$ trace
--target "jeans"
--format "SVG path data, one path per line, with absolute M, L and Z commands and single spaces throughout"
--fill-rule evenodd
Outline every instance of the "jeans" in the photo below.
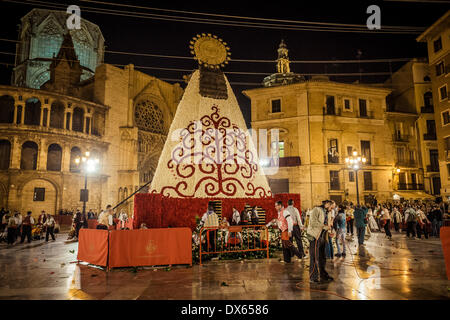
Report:
M 319 272 L 321 278 L 327 278 L 328 274 L 325 269 L 326 262 L 325 255 L 325 241 L 319 237 L 319 239 L 310 241 L 310 268 L 309 266 L 310 278 L 312 280 L 318 280 L 319 276 Z
M 332 239 L 334 238 L 329 237 L 328 244 L 327 242 L 325 246 L 326 254 L 326 258 L 329 259 L 333 259 L 334 257 L 334 252 L 333 243 Z
M 338 255 L 341 255 L 341 253 L 345 254 L 346 253 L 345 238 L 345 230 L 343 231 L 338 230 L 336 237 L 336 244 L 338 252 Z M 339 242 L 341 242 L 343 248 L 343 252 L 341 252 L 341 248 L 340 247 Z
M 358 244 L 360 245 L 364 244 L 365 229 L 367 228 L 364 227 L 357 227 Z
M 392 235 L 390 229 L 390 219 L 389 219 L 387 220 L 386 221 L 386 222 L 384 226 L 384 228 L 386 236 L 391 237 L 392 237 Z
M 432 222 L 432 236 L 436 236 L 435 237 L 438 235 L 437 228 L 437 222 L 439 222 L 435 219 L 433 219 Z
M 398 231 L 399 233 L 399 221 L 398 223 L 395 219 L 394 221 L 394 227 L 397 233 Z
M 437 226 L 436 224 L 437 230 L 437 237 L 440 237 L 440 229 L 442 226 L 443 225 L 443 221 L 437 221 Z

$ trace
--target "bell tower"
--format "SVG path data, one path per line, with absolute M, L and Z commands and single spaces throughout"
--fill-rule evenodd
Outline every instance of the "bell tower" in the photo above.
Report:
M 278 49 L 277 70 L 277 72 L 283 74 L 290 73 L 290 63 L 288 55 L 288 50 L 286 45 L 283 39 L 282 39 Z

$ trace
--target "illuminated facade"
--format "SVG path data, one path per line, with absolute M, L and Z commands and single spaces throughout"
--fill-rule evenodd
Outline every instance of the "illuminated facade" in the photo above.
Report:
M 76 51 L 75 41 L 65 32 L 60 48 L 49 62 L 49 78 L 42 82 L 40 89 L 15 86 L 0 86 L 0 206 L 23 212 L 31 210 L 35 217 L 42 209 L 54 214 L 60 210 L 81 208 L 80 190 L 84 188 L 84 174 L 74 160 L 88 150 L 91 156 L 100 160 L 98 170 L 88 176 L 89 199 L 87 209 L 99 210 L 108 204 L 115 205 L 152 179 L 170 124 L 184 90 L 177 84 L 173 85 L 135 70 L 132 64 L 122 69 L 104 63 L 95 68 L 95 76 L 87 80 L 82 79 L 84 69 Z M 131 214 L 133 209 L 133 198 L 121 206 Z

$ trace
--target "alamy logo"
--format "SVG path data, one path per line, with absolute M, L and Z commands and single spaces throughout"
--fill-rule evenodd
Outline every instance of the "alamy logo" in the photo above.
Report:
M 377 29 L 381 29 L 381 10 L 379 6 L 375 5 L 370 5 L 367 9 L 366 14 L 371 14 L 367 19 L 366 24 L 368 29 L 371 30 Z
M 70 30 L 77 30 L 81 29 L 81 12 L 80 8 L 76 5 L 70 5 L 67 9 L 66 13 L 71 15 L 67 18 L 66 22 L 67 28 Z

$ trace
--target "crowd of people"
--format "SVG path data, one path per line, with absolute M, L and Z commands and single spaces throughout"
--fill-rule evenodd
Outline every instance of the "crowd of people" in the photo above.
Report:
M 33 240 L 44 240 L 43 234 L 45 233 L 45 241 L 48 242 L 50 236 L 54 242 L 55 240 L 55 233 L 59 232 L 60 227 L 51 214 L 44 211 L 42 211 L 37 220 L 32 216 L 32 212 L 28 211 L 24 217 L 19 211 L 11 212 L 3 207 L 0 211 L 0 219 L 1 223 L 0 230 L 0 240 L 7 242 L 7 247 L 9 248 L 17 244 L 23 244 L 26 238 L 28 244 Z
M 277 226 L 280 232 L 283 254 L 282 262 L 289 263 L 294 255 L 301 259 L 306 257 L 302 237 L 306 237 L 310 245 L 309 252 L 311 263 L 311 278 L 313 282 L 319 282 L 319 277 L 326 280 L 332 279 L 323 269 L 325 259 L 345 258 L 347 254 L 348 241 L 353 241 L 355 235 L 359 246 L 364 246 L 364 240 L 374 232 L 384 233 L 387 239 L 392 240 L 394 231 L 398 234 L 406 231 L 406 237 L 410 239 L 427 239 L 431 237 L 439 237 L 439 231 L 441 227 L 449 209 L 447 204 L 431 202 L 423 203 L 419 201 L 413 202 L 406 201 L 393 203 L 377 203 L 376 199 L 369 205 L 356 205 L 347 202 L 337 205 L 333 200 L 327 200 L 320 206 L 307 210 L 306 214 L 300 215 L 294 204 L 293 200 L 289 200 L 286 207 L 281 201 L 275 203 L 275 208 L 279 216 L 267 224 L 266 227 Z M 257 208 L 247 206 L 240 212 L 234 207 L 229 223 L 224 216 L 221 221 L 214 211 L 214 207 L 210 205 L 200 220 L 200 226 L 209 227 L 209 244 L 205 248 L 205 252 L 214 247 L 217 236 L 217 230 L 226 230 L 229 225 L 259 225 L 259 220 Z M 225 244 L 229 239 L 229 233 L 225 231 Z M 239 233 L 235 236 L 240 237 Z

